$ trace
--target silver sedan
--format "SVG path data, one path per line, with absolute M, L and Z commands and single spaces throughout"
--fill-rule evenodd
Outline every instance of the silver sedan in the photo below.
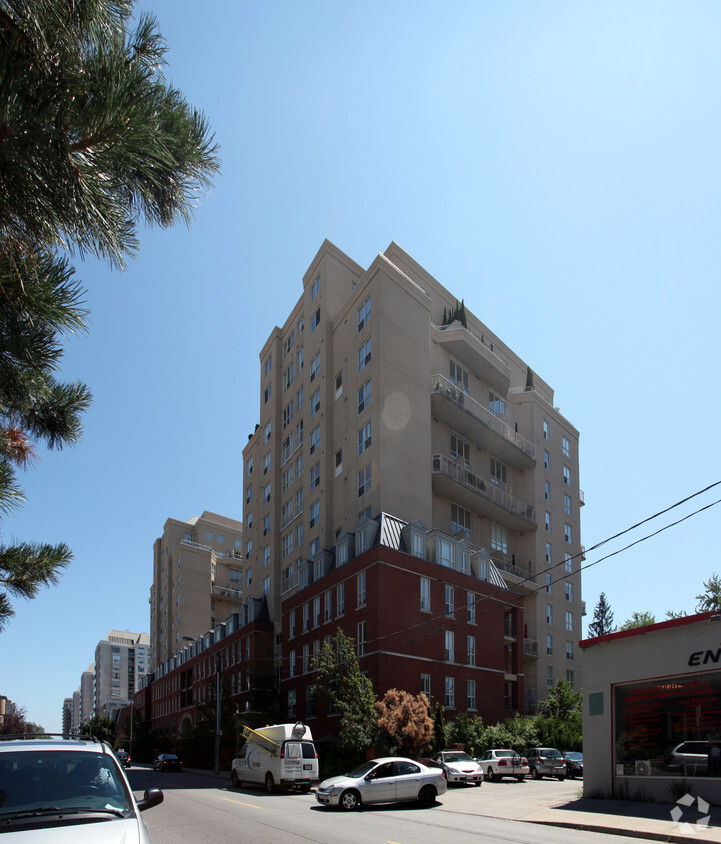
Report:
M 363 805 L 409 801 L 418 801 L 423 807 L 430 807 L 435 803 L 436 797 L 446 792 L 446 781 L 441 770 L 429 768 L 418 762 L 404 757 L 385 757 L 366 762 L 349 773 L 324 780 L 316 790 L 316 800 L 324 806 L 336 806 L 347 811 L 356 809 Z

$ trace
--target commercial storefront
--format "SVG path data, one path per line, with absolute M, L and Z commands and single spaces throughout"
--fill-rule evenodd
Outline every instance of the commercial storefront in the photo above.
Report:
M 584 668 L 584 792 L 585 796 L 607 795 L 672 802 L 686 792 L 714 804 L 721 804 L 721 614 L 704 613 L 582 641 Z

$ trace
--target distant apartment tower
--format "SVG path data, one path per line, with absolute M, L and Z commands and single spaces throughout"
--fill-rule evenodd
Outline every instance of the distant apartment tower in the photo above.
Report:
M 95 713 L 95 665 L 91 663 L 87 669 L 82 673 L 80 685 L 77 690 L 73 693 L 71 711 L 70 727 L 71 731 L 76 732 L 80 729 L 81 724 L 87 722 Z
M 522 599 L 523 630 L 506 630 L 506 648 L 516 641 L 522 653 L 520 675 L 506 671 L 509 684 L 522 675 L 523 701 L 516 700 L 515 709 L 530 710 L 560 676 L 579 686 L 578 647 L 582 617 L 580 518 L 583 495 L 579 487 L 578 432 L 555 406 L 553 389 L 484 323 L 394 242 L 366 270 L 326 240 L 303 277 L 303 293 L 281 325 L 273 330 L 260 353 L 260 420 L 244 451 L 243 491 L 244 573 L 237 577 L 246 599 L 265 597 L 287 662 L 287 632 L 282 621 L 287 606 L 302 611 L 297 592 L 314 580 L 315 563 L 330 554 L 329 566 L 315 567 L 316 575 L 337 566 L 337 545 L 363 537 L 363 521 L 389 514 L 405 525 L 420 524 L 429 537 L 437 534 L 465 541 L 473 559 L 498 570 L 507 589 Z M 160 564 L 174 550 L 156 544 L 155 638 L 174 632 L 170 619 L 177 609 L 160 604 L 172 600 L 175 569 Z M 393 630 L 385 631 L 384 649 L 392 650 Z M 417 595 L 398 594 L 397 602 L 417 601 Z M 433 559 L 444 565 L 442 542 Z M 195 637 L 205 628 L 201 624 L 187 632 Z M 398 637 L 410 635 L 398 624 Z
M 143 678 L 149 670 L 150 640 L 147 633 L 133 633 L 125 631 L 110 630 L 104 639 L 97 643 L 95 654 L 94 707 L 95 714 L 105 714 L 128 705 L 131 701 Z M 89 671 L 82 676 L 84 681 Z
M 68 737 L 72 731 L 73 709 L 73 697 L 64 698 L 62 709 L 62 733 L 64 737 Z
M 186 646 L 187 642 L 196 638 L 240 609 L 242 598 L 241 585 L 244 555 L 242 522 L 204 510 L 202 515 L 183 521 L 170 518 L 165 523 L 163 535 L 154 542 L 153 581 L 150 592 L 151 667 L 163 663 Z

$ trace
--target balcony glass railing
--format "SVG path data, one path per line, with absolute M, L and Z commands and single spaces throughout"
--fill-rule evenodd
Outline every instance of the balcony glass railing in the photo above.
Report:
M 436 375 L 431 378 L 431 389 L 432 393 L 442 394 L 462 407 L 487 427 L 503 438 L 517 447 L 535 461 L 535 446 L 501 419 L 495 415 L 485 406 L 475 400 L 444 376 Z

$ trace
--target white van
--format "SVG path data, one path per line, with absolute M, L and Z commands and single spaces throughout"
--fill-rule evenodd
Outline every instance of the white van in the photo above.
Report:
M 284 724 L 268 726 L 254 730 L 244 726 L 242 734 L 246 742 L 232 763 L 231 778 L 234 787 L 238 787 L 242 782 L 263 784 L 267 792 L 272 792 L 277 785 L 286 788 L 295 787 L 305 794 L 319 781 L 319 769 L 318 758 L 310 728 L 300 722 L 293 724 Z

